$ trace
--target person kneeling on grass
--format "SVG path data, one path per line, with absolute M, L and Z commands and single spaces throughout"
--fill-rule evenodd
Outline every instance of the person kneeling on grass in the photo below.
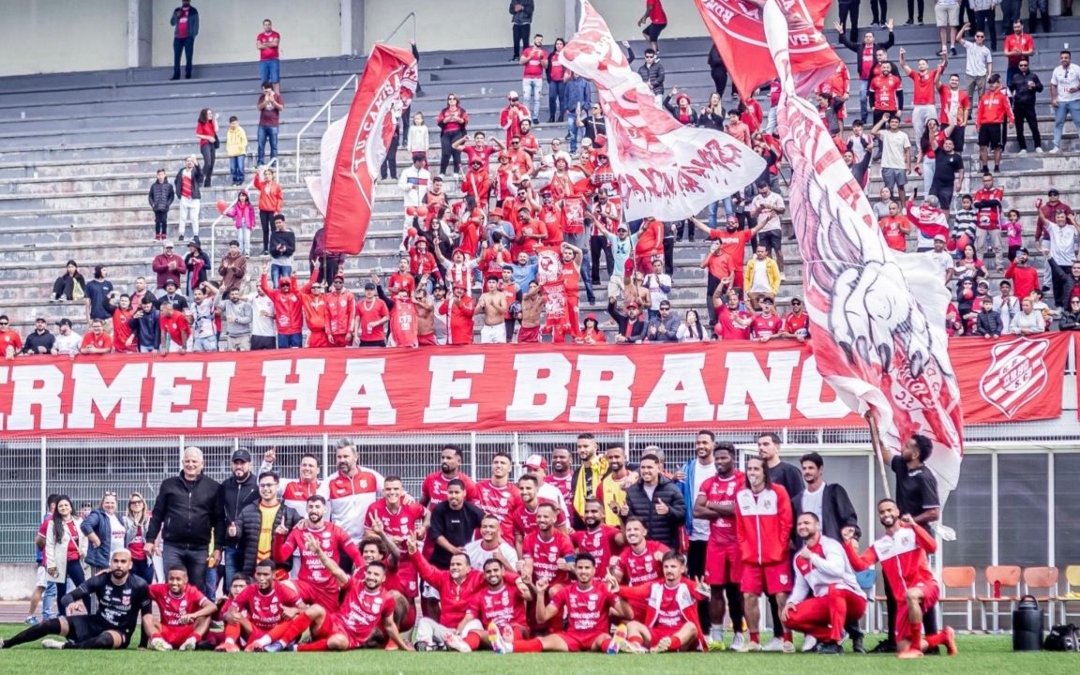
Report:
M 118 549 L 111 552 L 108 572 L 93 576 L 61 599 L 59 605 L 64 616 L 42 622 L 25 630 L 6 640 L 0 639 L 0 649 L 13 647 L 51 635 L 61 635 L 66 640 L 46 639 L 40 645 L 50 649 L 126 649 L 139 622 L 143 619 L 145 632 L 148 625 L 145 620 L 151 613 L 151 602 L 148 584 L 141 578 L 131 574 L 132 558 L 128 549 Z M 72 606 L 91 597 L 96 598 L 97 611 L 93 614 L 67 615 Z
M 632 653 L 654 653 L 688 651 L 707 651 L 704 642 L 705 635 L 699 620 L 697 606 L 698 602 L 710 598 L 710 587 L 702 580 L 691 581 L 684 579 L 685 567 L 685 557 L 674 551 L 668 551 L 662 558 L 663 579 L 642 585 L 618 587 L 610 577 L 609 588 L 619 595 L 624 604 L 623 613 L 632 613 L 628 600 L 633 599 L 646 602 L 647 612 L 645 622 L 632 621 L 624 628 L 620 626 L 616 633 L 617 647 Z M 626 634 L 625 642 L 620 641 L 622 632 Z
M 217 607 L 196 586 L 189 583 L 186 567 L 177 565 L 169 568 L 166 583 L 152 584 L 149 590 L 151 599 L 158 607 L 160 617 L 149 615 L 144 618 L 144 633 L 150 636 L 149 645 L 153 651 L 169 651 L 176 649 L 183 651 L 195 650 L 197 643 L 207 634 L 211 616 L 217 612 Z

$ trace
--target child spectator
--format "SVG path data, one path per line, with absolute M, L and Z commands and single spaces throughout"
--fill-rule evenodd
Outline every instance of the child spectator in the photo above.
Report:
M 241 251 L 245 257 L 250 255 L 250 241 L 255 219 L 255 209 L 249 200 L 249 196 L 246 190 L 240 190 L 236 200 L 224 214 L 233 218 Z
M 408 132 L 407 149 L 410 155 L 423 154 L 425 158 L 424 167 L 427 167 L 426 157 L 430 144 L 430 131 L 425 122 L 423 113 L 418 112 L 413 115 L 412 122 Z
M 1006 222 L 1002 224 L 1001 228 L 1007 236 L 1008 259 L 1010 263 L 1015 260 L 1017 252 L 1023 247 L 1022 236 L 1022 225 L 1019 220 L 1019 212 L 1015 209 L 1010 209 L 1007 213 Z
M 175 191 L 173 185 L 166 180 L 166 171 L 162 168 L 157 171 L 156 181 L 150 185 L 148 197 L 149 204 L 154 213 L 155 225 L 155 240 L 165 240 L 167 231 L 167 218 L 168 212 L 175 198 Z
M 248 141 L 245 130 L 240 125 L 236 116 L 230 116 L 227 130 L 226 149 L 230 164 L 230 173 L 233 186 L 240 186 L 244 184 L 245 174 L 246 148 Z

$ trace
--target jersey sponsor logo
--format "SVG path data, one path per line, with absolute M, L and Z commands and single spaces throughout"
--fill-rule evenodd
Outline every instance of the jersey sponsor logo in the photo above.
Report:
M 1045 339 L 1018 339 L 1005 343 L 994 345 L 991 351 L 992 361 L 980 380 L 979 389 L 983 399 L 1010 418 L 1043 391 L 1048 381 L 1048 375 L 1045 358 L 1049 348 L 1049 341 Z

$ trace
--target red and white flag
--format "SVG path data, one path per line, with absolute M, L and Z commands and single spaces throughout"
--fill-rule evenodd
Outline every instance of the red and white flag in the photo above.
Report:
M 698 9 L 733 79 L 735 86 L 744 97 L 750 97 L 759 86 L 778 77 L 766 42 L 761 15 L 764 0 L 695 0 Z M 788 44 L 791 68 L 798 92 L 806 94 L 820 81 L 832 75 L 840 60 L 821 32 L 826 12 L 833 0 L 779 0 L 779 4 L 788 20 Z
M 937 476 L 943 499 L 957 484 L 962 456 L 962 416 L 958 381 L 950 361 L 944 319 L 950 295 L 927 255 L 894 253 L 884 242 L 869 202 L 838 151 L 815 106 L 796 94 L 789 53 L 788 25 L 781 1 L 766 0 L 763 12 L 764 32 L 782 85 L 778 108 L 778 127 L 783 148 L 792 170 L 789 207 L 802 258 L 806 302 L 812 326 L 811 341 L 819 372 L 849 408 L 862 414 L 869 412 L 876 420 L 884 445 L 896 454 L 913 434 L 924 434 L 934 442 L 934 451 L 928 464 Z
M 564 67 L 595 84 L 607 123 L 608 156 L 618 182 L 626 219 L 633 220 L 651 216 L 663 221 L 678 220 L 697 213 L 709 204 L 728 196 L 752 182 L 765 168 L 764 160 L 750 148 L 721 131 L 683 126 L 657 102 L 650 88 L 631 67 L 603 19 L 586 0 L 581 0 L 582 15 L 578 31 L 561 52 Z
M 393 135 L 396 131 L 393 112 L 399 113 L 410 105 L 417 86 L 418 71 L 415 58 L 410 51 L 380 44 L 376 44 L 366 63 L 347 117 L 332 124 L 323 137 L 321 148 L 321 176 L 307 179 L 309 191 L 325 218 L 326 248 L 331 251 L 356 255 L 362 250 L 373 208 L 373 187 Z

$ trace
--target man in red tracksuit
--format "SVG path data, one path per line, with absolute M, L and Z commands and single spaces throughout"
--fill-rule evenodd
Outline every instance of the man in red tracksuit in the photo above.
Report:
M 1000 161 L 1007 130 L 1006 118 L 1010 124 L 1015 124 L 1015 117 L 1007 95 L 1002 88 L 1000 74 L 992 74 L 987 81 L 988 90 L 979 100 L 975 123 L 978 137 L 980 160 L 983 174 L 988 172 L 988 148 L 992 149 L 994 158 L 994 173 L 1000 172 Z
M 736 494 L 736 529 L 743 570 L 740 585 L 744 598 L 744 606 L 750 639 L 739 651 L 761 651 L 759 631 L 760 622 L 759 599 L 762 594 L 774 595 L 779 606 L 784 606 L 793 586 L 790 559 L 790 538 L 793 522 L 792 504 L 787 492 L 782 486 L 771 482 L 763 460 L 753 456 L 746 463 L 746 487 Z M 784 628 L 781 648 L 785 653 L 795 652 L 790 631 Z M 774 627 L 774 632 L 781 633 L 781 627 Z
M 922 637 L 923 615 L 933 610 L 939 598 L 939 586 L 930 569 L 927 555 L 936 552 L 936 542 L 925 529 L 917 525 L 909 514 L 901 515 L 896 502 L 891 499 L 884 499 L 878 502 L 879 521 L 886 532 L 860 555 L 856 549 L 854 528 L 848 526 L 842 532 L 849 561 L 855 570 L 862 571 L 880 562 L 882 571 L 898 600 L 902 597 L 906 604 L 906 611 L 896 612 L 895 625 L 898 658 L 922 658 L 924 651 L 944 644 L 950 656 L 957 653 L 953 630 L 948 627 L 933 635 Z
M 326 312 L 329 332 L 332 337 L 331 346 L 336 347 L 345 347 L 352 343 L 352 328 L 355 316 L 355 297 L 352 292 L 345 288 L 345 279 L 343 274 L 339 273 L 334 277 L 331 291 L 326 295 L 327 305 Z
M 329 306 L 322 282 L 318 281 L 320 269 L 320 262 L 316 259 L 308 283 L 300 289 L 300 295 L 304 320 L 307 324 L 309 332 L 308 343 L 308 348 L 323 348 L 333 346 L 333 337 L 330 331 L 330 323 L 328 319 L 328 310 Z
M 287 276 L 279 278 L 277 289 L 272 288 L 268 283 L 267 275 L 269 270 L 268 265 L 263 265 L 260 281 L 260 286 L 265 294 L 271 299 L 275 309 L 275 318 L 277 326 L 277 345 L 279 349 L 302 348 L 303 313 L 301 297 L 294 289 L 295 285 L 294 278 Z

